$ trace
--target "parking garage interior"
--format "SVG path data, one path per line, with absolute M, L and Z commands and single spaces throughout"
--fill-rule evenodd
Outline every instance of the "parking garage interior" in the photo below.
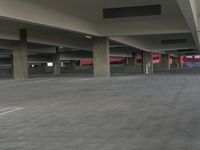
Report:
M 0 150 L 108 150 L 200 150 L 199 142 L 200 138 L 199 96 L 200 70 L 200 45 L 199 28 L 200 4 L 198 0 L 84 0 L 14 0 L 0 0 Z

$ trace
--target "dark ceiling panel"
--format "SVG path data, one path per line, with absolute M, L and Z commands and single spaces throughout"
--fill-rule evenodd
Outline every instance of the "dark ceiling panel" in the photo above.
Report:
M 170 39 L 166 40 L 162 40 L 161 43 L 164 44 L 183 44 L 187 42 L 187 40 L 185 39 Z
M 141 6 L 127 7 L 113 8 L 103 9 L 103 18 L 106 19 L 120 18 L 129 17 L 133 17 L 148 16 L 161 15 L 161 5 L 159 4 L 157 5 L 149 5 Z

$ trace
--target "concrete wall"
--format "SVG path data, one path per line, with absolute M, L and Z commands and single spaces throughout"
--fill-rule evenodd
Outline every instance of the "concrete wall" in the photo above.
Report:
M 46 67 L 39 65 L 40 66 L 33 67 L 29 67 L 28 70 L 29 74 L 53 74 L 53 67 Z
M 4 68 L 1 67 L 0 70 L 0 78 L 9 78 L 13 77 L 13 69 L 9 68 L 5 67 L 7 68 L 2 67 Z
M 154 72 L 157 72 L 162 71 L 162 67 L 161 64 L 157 63 L 155 64 L 154 65 Z
M 124 72 L 130 74 L 138 73 L 142 73 L 142 63 L 137 63 L 133 66 L 125 65 L 124 68 Z

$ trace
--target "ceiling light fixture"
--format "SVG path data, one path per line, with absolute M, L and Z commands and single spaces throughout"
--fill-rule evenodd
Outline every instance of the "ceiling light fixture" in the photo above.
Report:
M 87 37 L 85 38 L 92 39 L 92 37 L 88 35 L 84 37 Z

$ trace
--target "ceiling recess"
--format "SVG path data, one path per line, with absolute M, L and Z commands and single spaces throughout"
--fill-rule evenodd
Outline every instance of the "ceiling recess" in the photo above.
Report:
M 161 43 L 164 44 L 183 44 L 187 42 L 187 40 L 185 39 L 171 39 L 167 40 L 162 40 Z
M 113 8 L 109 8 L 103 9 L 103 18 L 106 19 L 122 18 L 129 17 L 133 17 L 150 16 L 161 15 L 162 10 L 161 9 L 161 5 L 159 4 L 155 5 L 149 5 L 141 6 L 127 7 Z

